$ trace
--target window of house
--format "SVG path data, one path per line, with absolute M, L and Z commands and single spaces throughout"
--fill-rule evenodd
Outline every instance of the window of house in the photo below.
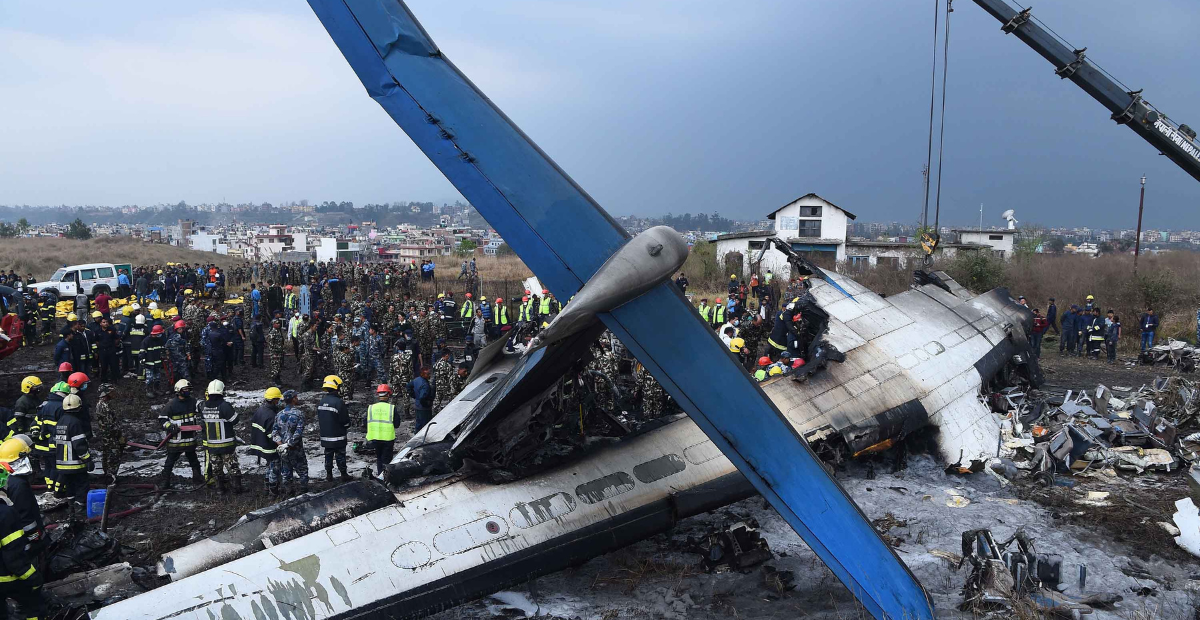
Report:
M 98 269 L 99 277 L 102 278 L 110 278 L 114 277 L 113 268 L 103 267 Z
M 802 217 L 821 217 L 822 213 L 822 206 L 803 206 L 799 208 L 799 215 Z
M 876 262 L 877 268 L 883 268 L 896 270 L 900 269 L 900 261 L 898 257 L 878 257 Z
M 999 241 L 1003 240 L 1003 235 L 989 235 L 989 240 L 995 241 Z
M 861 271 L 868 268 L 870 264 L 870 257 L 863 255 L 853 255 L 848 257 L 848 259 L 851 269 L 858 271 Z
M 748 242 L 748 248 L 752 250 L 759 250 L 763 249 L 764 245 L 764 241 L 752 241 L 754 240 Z
M 96 278 L 96 269 L 83 269 L 79 271 L 83 280 L 92 280 Z
M 813 237 L 817 238 L 821 237 L 821 220 L 802 220 L 798 222 L 798 237 Z

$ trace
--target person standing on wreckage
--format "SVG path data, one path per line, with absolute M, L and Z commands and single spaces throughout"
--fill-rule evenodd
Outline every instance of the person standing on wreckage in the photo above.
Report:
M 251 420 L 251 436 L 249 450 L 261 459 L 266 461 L 265 482 L 265 488 L 268 494 L 273 496 L 279 493 L 281 466 L 278 443 L 272 438 L 275 420 L 280 410 L 280 403 L 283 397 L 282 392 L 276 387 L 269 387 L 264 394 L 264 401 L 255 412 Z

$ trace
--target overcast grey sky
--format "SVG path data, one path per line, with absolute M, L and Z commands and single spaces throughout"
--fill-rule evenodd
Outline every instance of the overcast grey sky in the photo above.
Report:
M 928 114 L 933 0 L 609 1 L 410 0 L 409 5 L 446 54 L 607 210 L 616 215 L 700 211 L 753 220 L 802 193 L 815 192 L 868 220 L 916 221 L 920 209 Z M 141 204 L 214 201 L 351 200 L 358 203 L 400 200 L 453 201 L 459 195 L 367 94 L 304 1 L 108 2 L 56 0 L 0 3 L 0 204 Z M 1000 223 L 999 212 L 1014 207 L 1020 220 L 1051 225 L 1134 226 L 1139 176 L 1148 174 L 1146 227 L 1200 228 L 1200 185 L 1127 129 L 1116 126 L 1098 103 L 1054 75 L 1050 66 L 969 0 L 958 0 L 952 20 L 943 223 L 974 223 L 984 202 L 986 222 Z M 1177 121 L 1199 126 L 1200 3 L 1190 0 L 1054 1 L 1036 5 L 1036 15 Z

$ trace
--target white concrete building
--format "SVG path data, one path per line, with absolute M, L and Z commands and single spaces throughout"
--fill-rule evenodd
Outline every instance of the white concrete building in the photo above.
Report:
M 211 233 L 204 230 L 195 230 L 188 239 L 188 246 L 195 250 L 202 251 L 215 252 L 221 254 L 228 254 L 229 247 L 226 239 L 224 235 L 215 233 Z
M 1007 260 L 1012 258 L 1017 230 L 976 230 L 960 229 L 955 231 L 959 236 L 960 243 L 985 245 L 991 247 L 995 256 Z
M 773 221 L 773 230 L 720 235 L 716 239 L 717 262 L 724 269 L 727 258 L 740 254 L 742 258 L 742 276 L 749 277 L 752 262 L 757 261 L 767 237 L 775 236 L 790 244 L 793 250 L 814 253 L 814 262 L 832 267 L 846 260 L 846 245 L 848 224 L 857 217 L 812 192 L 796 199 L 768 214 L 767 219 Z M 781 276 L 791 272 L 784 254 L 772 248 L 764 256 L 758 268 L 761 272 L 771 271 Z

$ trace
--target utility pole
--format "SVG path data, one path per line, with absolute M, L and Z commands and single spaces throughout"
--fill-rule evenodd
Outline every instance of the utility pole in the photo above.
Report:
M 979 211 L 980 213 L 979 226 L 979 230 L 980 234 L 982 232 L 983 210 L 984 205 L 981 202 Z
M 1140 235 L 1141 231 L 1144 202 L 1146 178 L 1144 174 L 1140 179 L 1141 183 L 1138 218 L 1135 236 L 1135 248 L 1134 271 L 1136 275 L 1138 258 L 1140 253 Z

